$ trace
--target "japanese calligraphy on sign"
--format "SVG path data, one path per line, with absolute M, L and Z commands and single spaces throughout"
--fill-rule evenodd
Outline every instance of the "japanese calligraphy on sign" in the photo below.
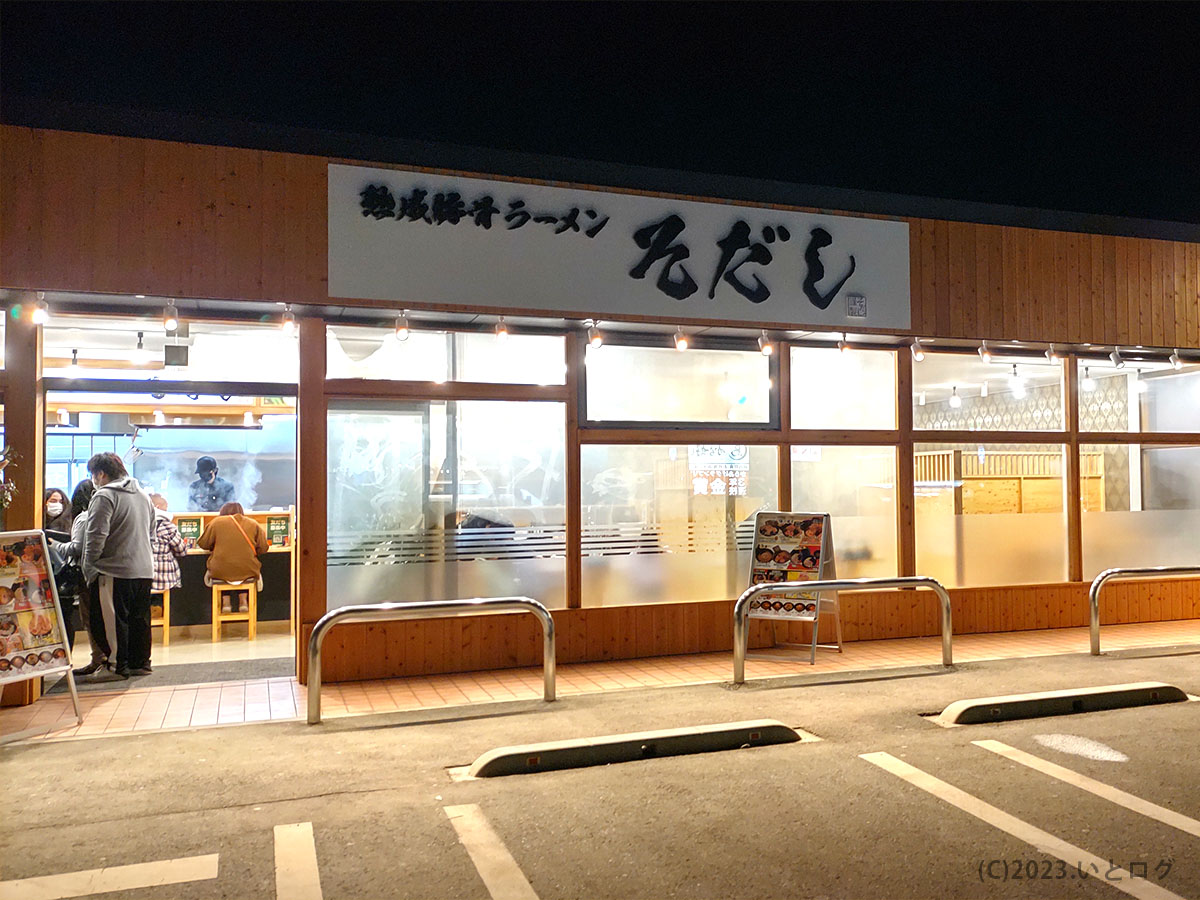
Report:
M 749 475 L 749 448 L 744 445 L 697 445 L 688 447 L 688 465 L 693 495 L 714 495 L 745 496 L 747 492 L 747 482 Z
M 517 183 L 330 164 L 329 169 L 329 292 L 332 297 L 419 302 L 597 317 L 626 314 L 804 326 L 909 328 L 909 239 L 907 223 Z

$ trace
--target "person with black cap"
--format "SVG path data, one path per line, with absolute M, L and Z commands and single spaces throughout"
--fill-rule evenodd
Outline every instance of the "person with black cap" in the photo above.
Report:
M 189 485 L 188 509 L 192 511 L 217 512 L 225 504 L 236 500 L 234 487 L 232 483 L 218 475 L 218 467 L 215 459 L 210 456 L 202 456 L 197 460 L 195 472 L 199 477 Z

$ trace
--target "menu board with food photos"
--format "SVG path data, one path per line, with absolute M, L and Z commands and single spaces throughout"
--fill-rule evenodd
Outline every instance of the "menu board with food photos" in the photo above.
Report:
M 756 515 L 750 574 L 750 586 L 766 583 L 790 583 L 835 578 L 830 516 L 822 513 L 760 512 Z M 817 619 L 819 592 L 775 594 L 765 590 L 750 601 L 749 617 L 791 620 L 813 620 Z
M 42 531 L 0 532 L 0 684 L 70 671 L 69 651 L 47 546 Z

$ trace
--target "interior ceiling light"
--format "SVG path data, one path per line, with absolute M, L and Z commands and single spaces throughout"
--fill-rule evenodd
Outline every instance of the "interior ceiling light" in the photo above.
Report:
M 170 333 L 177 331 L 179 324 L 179 312 L 173 299 L 168 301 L 163 313 L 163 326 L 165 332 Z
M 1013 364 L 1009 381 L 1012 393 L 1015 399 L 1023 399 L 1026 395 L 1026 389 L 1025 382 L 1018 373 L 1017 365 Z
M 1081 387 L 1084 392 L 1094 392 L 1096 389 L 1096 382 L 1090 375 L 1090 368 L 1085 366 L 1084 371 L 1084 377 L 1081 382 Z
M 913 360 L 919 362 L 925 358 L 925 353 L 923 348 L 919 339 L 915 339 L 911 345 L 910 348 Z
M 1053 343 L 1051 343 L 1045 354 L 1048 361 L 1053 364 L 1057 364 L 1061 361 L 1061 357 L 1055 349 Z
M 957 386 L 952 386 L 952 393 L 949 399 L 949 406 L 956 409 L 961 407 L 962 403 L 962 399 L 957 393 Z
M 59 425 L 70 425 L 69 415 L 69 411 L 65 408 L 60 408 L 56 411 L 57 421 Z
M 926 391 L 921 391 L 918 395 L 918 405 L 922 407 L 926 405 Z
M 990 363 L 992 359 L 992 355 L 990 350 L 987 345 L 986 340 L 982 340 L 978 352 L 981 359 L 986 363 Z
M 68 368 L 71 377 L 77 376 L 80 372 L 80 368 L 78 360 L 78 349 L 72 349 L 72 361 Z
M 145 365 L 149 363 L 151 358 L 151 353 L 144 345 L 144 332 L 137 332 L 137 343 L 133 358 L 133 362 L 138 365 Z
M 674 344 L 676 350 L 682 352 L 687 350 L 689 346 L 689 342 L 687 337 L 683 332 L 681 327 L 677 326 L 677 328 L 673 338 Z
M 603 343 L 603 337 L 598 327 L 594 321 L 589 320 L 587 330 L 587 340 L 590 347 L 595 348 L 601 347 Z
M 153 410 L 154 425 L 166 425 L 165 413 L 160 409 Z
M 497 339 L 504 340 L 508 338 L 509 332 L 503 316 L 500 316 L 494 330 Z
M 246 410 L 243 414 L 243 427 L 254 427 L 256 423 L 255 424 L 254 413 L 250 410 Z
M 980 393 L 980 397 L 984 398 L 988 397 L 989 393 L 989 387 L 988 382 L 985 378 L 981 384 Z
M 842 333 L 842 338 L 838 341 L 837 346 L 838 350 L 843 353 L 847 350 L 849 346 L 846 340 L 846 334 Z
M 394 328 L 394 336 L 397 341 L 406 341 L 410 335 L 410 326 L 407 317 L 407 309 L 396 317 Z
M 281 328 L 285 336 L 290 338 L 295 335 L 296 327 L 296 321 L 290 304 L 285 304 L 281 322 Z
M 758 346 L 762 355 L 767 356 L 773 355 L 774 347 L 770 339 L 767 331 L 763 329 L 758 340 Z
M 1125 363 L 1122 357 L 1121 358 L 1119 347 L 1117 347 L 1108 355 L 1114 367 L 1119 369 L 1124 367 Z
M 37 298 L 31 316 L 31 321 L 36 325 L 45 325 L 49 320 L 49 311 L 44 292 L 38 291 Z
M 1135 382 L 1135 389 L 1136 393 L 1141 394 L 1147 393 L 1149 389 L 1149 386 L 1147 382 L 1142 376 L 1140 370 L 1134 372 Z
M 1183 368 L 1183 362 L 1180 356 L 1177 347 L 1169 357 L 1169 364 L 1177 371 Z

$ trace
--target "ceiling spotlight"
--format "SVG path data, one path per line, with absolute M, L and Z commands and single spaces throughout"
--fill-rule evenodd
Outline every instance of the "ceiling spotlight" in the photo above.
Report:
M 772 355 L 774 348 L 771 342 L 767 331 L 763 329 L 759 338 L 758 339 L 758 347 L 763 356 L 768 356 Z
M 926 399 L 927 399 L 925 390 L 918 393 L 918 405 L 922 407 L 926 405 Z
M 683 333 L 682 328 L 677 326 L 677 329 L 673 337 L 675 349 L 680 352 L 687 351 L 689 344 L 687 336 Z
M 1120 354 L 1119 347 L 1117 347 L 1108 355 L 1114 367 L 1119 369 L 1124 367 L 1125 363 Z
M 295 335 L 296 325 L 296 320 L 291 308 L 290 304 L 285 304 L 281 322 L 281 328 L 285 336 L 290 338 Z
M 925 353 L 923 348 L 919 339 L 915 339 L 911 345 L 910 348 L 913 360 L 919 362 L 925 358 Z
M 956 409 L 961 407 L 962 403 L 962 399 L 957 393 L 957 387 L 953 386 L 951 395 L 948 402 L 950 407 Z
M 1139 394 L 1146 394 L 1149 390 L 1149 384 L 1142 376 L 1140 370 L 1134 372 L 1135 384 L 1135 392 Z
M 44 292 L 37 292 L 37 299 L 31 315 L 31 321 L 36 325 L 46 325 L 49 319 L 49 311 Z
M 992 359 L 992 355 L 990 350 L 987 345 L 986 340 L 982 340 L 978 352 L 981 359 L 986 363 L 990 363 Z
M 497 339 L 504 340 L 508 338 L 509 332 L 503 316 L 501 316 L 498 321 L 494 329 Z
M 1084 377 L 1081 382 L 1081 387 L 1083 391 L 1090 393 L 1096 391 L 1096 382 L 1090 375 L 1090 368 L 1085 366 L 1084 371 Z
M 980 397 L 984 398 L 988 397 L 989 391 L 989 387 L 988 382 L 985 378 L 981 384 L 980 391 Z
M 155 409 L 153 413 L 154 424 L 161 426 L 166 424 L 166 420 L 164 412 L 160 409 Z
M 57 422 L 60 425 L 70 425 L 69 412 L 66 408 L 60 408 L 56 410 Z
M 1026 395 L 1026 389 L 1025 382 L 1018 373 L 1016 363 L 1012 367 L 1012 372 L 1009 378 L 1009 383 L 1012 394 L 1015 399 L 1023 399 Z
M 78 360 L 78 349 L 72 349 L 72 361 L 68 368 L 69 377 L 77 377 L 80 373 L 81 369 Z
M 1052 342 L 1047 350 L 1046 349 L 1045 355 L 1048 361 L 1053 364 L 1057 364 L 1061 361 L 1061 357 L 1055 349 Z
M 848 345 L 846 341 L 846 336 L 844 332 L 841 339 L 838 342 L 837 347 L 840 352 L 844 353 L 848 349 Z
M 144 346 L 144 332 L 137 332 L 137 344 L 133 356 L 133 361 L 135 365 L 145 365 L 149 363 L 152 355 L 148 349 Z
M 594 321 L 589 320 L 589 324 L 587 330 L 587 340 L 590 347 L 595 348 L 601 347 L 603 343 L 603 336 Z
M 408 311 L 404 311 L 403 313 L 397 316 L 394 326 L 394 336 L 396 340 L 402 342 L 408 340 L 410 333 L 410 328 L 406 313 Z
M 1177 347 L 1169 357 L 1169 364 L 1177 371 L 1183 368 L 1183 362 L 1179 355 Z
M 170 333 L 177 331 L 179 324 L 179 312 L 173 299 L 168 301 L 163 313 L 163 326 L 165 332 Z

